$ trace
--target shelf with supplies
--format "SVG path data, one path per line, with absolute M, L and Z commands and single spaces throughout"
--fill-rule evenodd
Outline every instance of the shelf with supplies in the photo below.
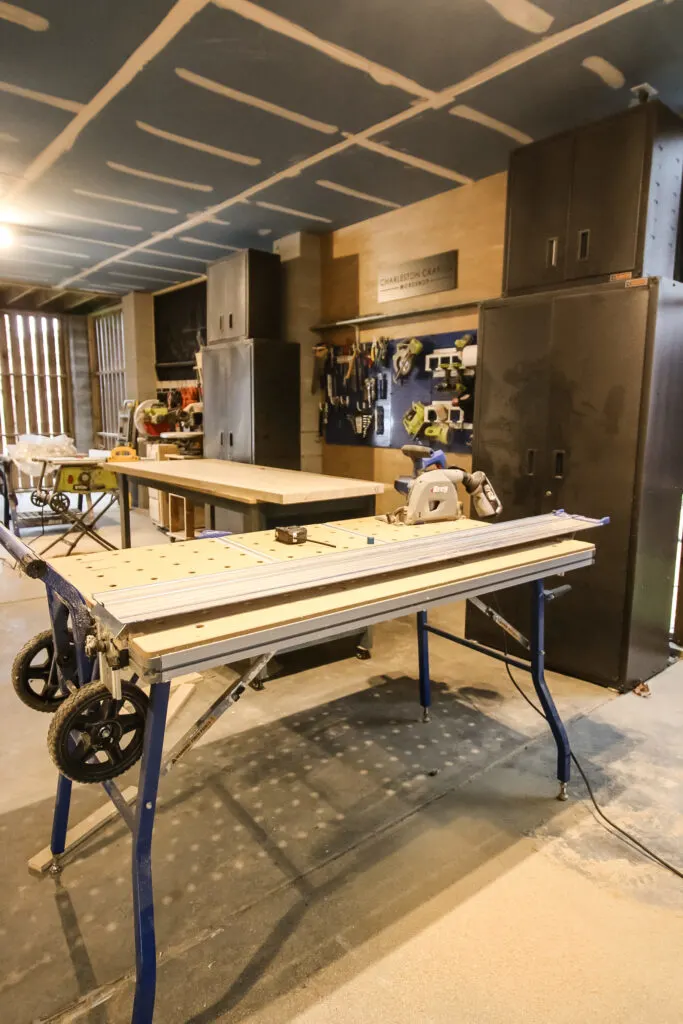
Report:
M 471 449 L 477 354 L 477 331 L 467 330 L 392 339 L 376 338 L 370 341 L 316 348 L 316 378 L 321 390 L 319 434 L 329 444 L 398 448 L 409 442 L 420 442 L 452 452 L 467 453 Z

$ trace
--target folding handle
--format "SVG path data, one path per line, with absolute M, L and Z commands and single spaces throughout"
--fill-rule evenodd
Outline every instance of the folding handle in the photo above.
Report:
M 526 475 L 530 477 L 535 476 L 535 468 L 537 449 L 529 448 L 526 453 Z
M 564 477 L 565 463 L 565 457 L 566 453 L 565 450 L 557 449 L 553 451 L 553 475 L 555 479 L 561 479 Z
M 545 601 L 548 602 L 561 598 L 571 592 L 572 588 L 571 584 L 565 584 L 549 590 L 544 590 L 543 595 Z

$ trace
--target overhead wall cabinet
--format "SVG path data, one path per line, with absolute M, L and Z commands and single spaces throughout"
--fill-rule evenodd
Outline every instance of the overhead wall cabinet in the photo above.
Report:
M 282 337 L 282 286 L 280 257 L 276 254 L 255 250 L 245 250 L 226 257 L 211 264 L 207 269 L 207 341 L 209 345 L 225 340 L 249 337 L 255 337 L 275 340 Z
M 521 148 L 512 154 L 509 173 L 505 270 L 505 294 L 565 285 L 584 279 L 607 280 L 613 275 L 679 277 L 677 246 L 680 219 L 683 172 L 683 121 L 660 102 L 643 104 L 596 123 Z
M 669 631 L 683 475 L 683 330 L 681 326 L 683 284 L 657 279 L 592 285 L 488 302 L 481 309 L 473 465 L 488 474 L 503 503 L 505 520 L 560 510 L 611 519 L 598 538 L 596 566 L 576 574 L 570 595 L 553 604 L 547 623 L 547 664 L 558 671 L 605 684 L 629 687 L 666 667 L 669 657 Z M 499 647 L 499 632 L 475 609 L 468 606 L 467 635 Z M 528 601 L 514 588 L 499 595 L 503 615 L 522 628 Z

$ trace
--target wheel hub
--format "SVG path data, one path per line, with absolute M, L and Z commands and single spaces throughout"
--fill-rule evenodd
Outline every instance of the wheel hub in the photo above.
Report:
M 138 686 L 128 682 L 122 682 L 122 700 L 115 700 L 104 682 L 93 682 L 70 695 L 54 717 L 48 736 L 49 750 L 59 770 L 71 780 L 81 782 L 100 782 L 116 777 L 129 769 L 141 757 L 148 700 Z

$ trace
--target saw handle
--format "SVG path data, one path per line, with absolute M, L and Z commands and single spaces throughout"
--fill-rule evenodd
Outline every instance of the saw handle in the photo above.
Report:
M 402 453 L 410 458 L 413 463 L 413 471 L 415 476 L 432 466 L 437 466 L 445 470 L 447 466 L 446 456 L 441 449 L 435 451 L 428 446 L 417 444 L 407 444 L 401 447 Z

